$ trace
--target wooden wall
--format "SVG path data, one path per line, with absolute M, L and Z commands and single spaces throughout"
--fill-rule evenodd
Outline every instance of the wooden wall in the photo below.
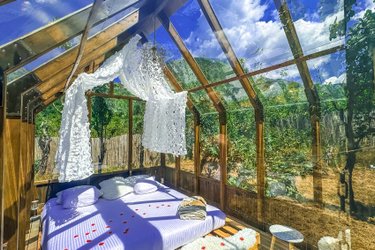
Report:
M 26 122 L 21 122 L 21 119 L 5 119 L 3 134 L 4 149 L 3 153 L 4 181 L 3 185 L 4 189 L 4 242 L 7 242 L 8 249 L 24 249 L 26 230 L 29 224 L 32 183 L 32 173 L 34 137 L 34 126 Z

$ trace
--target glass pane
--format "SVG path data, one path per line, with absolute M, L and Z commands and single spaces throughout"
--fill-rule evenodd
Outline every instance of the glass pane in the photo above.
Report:
M 251 102 L 250 104 L 249 98 L 239 81 L 236 81 L 220 85 L 216 87 L 214 87 L 214 90 L 218 93 L 221 98 L 222 96 L 222 102 L 227 110 L 233 110 L 251 107 Z
M 219 114 L 206 114 L 201 116 L 201 139 L 200 143 L 201 151 L 201 175 L 219 180 L 220 180 L 219 152 Z
M 59 140 L 59 131 L 60 129 L 63 105 L 60 98 L 54 102 L 36 115 L 35 120 L 35 143 L 34 180 L 36 181 L 49 180 L 53 180 L 58 178 L 58 174 L 55 170 L 55 157 Z
M 236 111 L 229 111 L 227 115 L 228 145 L 228 158 L 227 162 L 228 172 L 228 184 L 248 190 L 256 192 L 257 177 L 256 164 L 256 154 L 255 135 L 256 131 L 255 126 L 254 110 L 250 108 Z
M 195 138 L 194 127 L 194 118 L 192 114 L 191 114 L 189 110 L 187 110 L 186 113 L 186 126 L 185 133 L 186 143 L 187 153 L 186 155 L 181 157 L 181 170 L 187 172 L 194 173 L 194 142 Z
M 286 67 L 273 71 L 269 72 L 253 77 L 254 83 L 254 87 L 258 93 L 261 100 L 264 105 L 269 106 L 282 106 L 286 107 L 286 110 L 291 110 L 287 107 L 292 104 L 304 103 L 307 102 L 302 81 L 297 68 L 294 64 L 293 66 Z
M 200 90 L 198 91 L 192 92 L 188 94 L 194 105 L 198 110 L 201 114 L 217 112 L 211 100 L 208 96 L 207 92 L 204 90 Z
M 286 197 L 300 201 L 300 202 L 313 199 L 313 186 L 312 173 L 313 165 L 311 161 L 311 127 L 310 118 L 308 110 L 308 104 L 292 104 L 288 106 L 281 106 L 267 107 L 265 111 L 266 122 L 265 127 L 266 162 L 267 166 L 267 184 L 266 195 L 270 197 L 275 197 L 277 196 Z
M 340 109 L 345 109 L 347 106 L 347 100 L 345 92 L 346 82 L 346 63 L 345 52 L 343 51 L 319 58 L 307 61 L 311 74 L 313 80 L 321 101 L 321 111 L 322 115 L 320 127 L 321 129 L 321 140 L 322 158 L 321 163 L 324 170 L 323 187 L 323 199 L 328 208 L 339 207 L 340 201 L 337 188 L 339 181 L 341 169 L 345 162 L 345 157 L 342 153 L 345 149 L 345 128 L 340 115 Z
M 309 54 L 339 45 L 344 44 L 344 36 L 338 36 L 335 38 L 331 37 L 331 31 L 344 17 L 344 1 L 339 0 L 323 1 L 311 1 L 287 0 L 287 2 L 302 48 L 305 54 Z M 339 32 L 343 35 L 343 30 Z
M 293 58 L 291 51 L 289 47 L 285 33 L 274 5 L 271 1 L 252 1 L 244 3 L 240 1 L 210 0 L 212 6 L 216 14 L 231 45 L 240 61 L 243 65 L 246 71 L 250 71 L 262 68 L 282 62 Z
M 42 1 L 32 0 L 31 1 L 17 0 L 18 1 L 11 2 L 0 8 L 0 29 L 3 33 L 0 37 L 0 45 L 7 43 L 22 36 L 59 19 L 92 3 L 92 0 L 73 1 L 59 1 L 57 5 L 55 0 Z
M 189 0 L 185 5 L 173 14 L 170 18 L 175 27 L 191 54 L 193 55 L 206 77 L 211 82 L 215 82 L 235 75 L 225 56 L 212 30 L 207 22 L 206 18 L 202 15 L 199 4 L 196 0 Z

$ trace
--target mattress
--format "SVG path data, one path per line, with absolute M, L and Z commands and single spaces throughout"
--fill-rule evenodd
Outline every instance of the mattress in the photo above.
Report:
M 211 232 L 225 224 L 225 214 L 217 208 L 207 205 L 207 216 L 205 220 L 180 220 L 177 214 L 177 209 L 182 199 L 186 196 L 175 190 L 164 186 L 154 193 L 139 195 L 133 193 L 112 201 L 100 199 L 94 205 L 72 209 L 65 209 L 56 204 L 56 198 L 50 199 L 45 205 L 42 215 L 43 232 L 42 237 L 42 250 L 53 249 L 70 250 L 81 249 L 115 249 L 146 250 L 175 249 Z

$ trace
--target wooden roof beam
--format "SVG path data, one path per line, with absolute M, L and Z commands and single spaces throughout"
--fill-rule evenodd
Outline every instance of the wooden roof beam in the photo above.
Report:
M 197 63 L 187 48 L 182 39 L 179 35 L 177 31 L 169 19 L 164 13 L 160 13 L 157 17 L 170 36 L 185 59 L 200 83 L 204 86 L 209 84 L 209 82 L 205 76 Z M 219 97 L 216 93 L 212 88 L 207 88 L 205 89 L 215 108 L 219 112 L 221 119 L 221 123 L 225 123 L 225 116 L 226 112 L 224 107 Z
M 7 73 L 11 72 L 46 53 L 51 50 L 54 49 L 82 33 L 91 11 L 94 5 L 90 4 L 81 9 L 66 16 L 54 22 L 32 32 L 22 37 L 16 39 L 0 47 L 0 68 Z M 146 2 L 145 0 L 120 1 L 118 0 L 106 0 L 106 4 L 111 4 L 111 8 L 108 16 L 101 13 L 95 16 L 92 20 L 91 26 L 100 24 L 107 19 L 121 12 L 130 7 L 138 8 Z

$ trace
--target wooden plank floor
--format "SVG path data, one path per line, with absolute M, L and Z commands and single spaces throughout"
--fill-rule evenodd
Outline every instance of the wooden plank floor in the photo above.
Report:
M 260 250 L 268 250 L 270 246 L 271 240 L 271 235 L 265 232 L 261 231 L 234 218 L 229 216 L 227 217 L 225 226 L 214 231 L 209 234 L 209 235 L 221 237 L 227 237 L 232 235 L 236 233 L 240 230 L 244 228 L 251 228 L 259 233 L 260 237 L 260 243 L 261 241 Z M 40 250 L 40 220 L 38 220 L 31 222 L 30 229 L 26 237 L 26 250 Z M 274 250 L 283 250 L 288 249 L 288 245 L 285 243 L 277 240 L 275 246 Z

